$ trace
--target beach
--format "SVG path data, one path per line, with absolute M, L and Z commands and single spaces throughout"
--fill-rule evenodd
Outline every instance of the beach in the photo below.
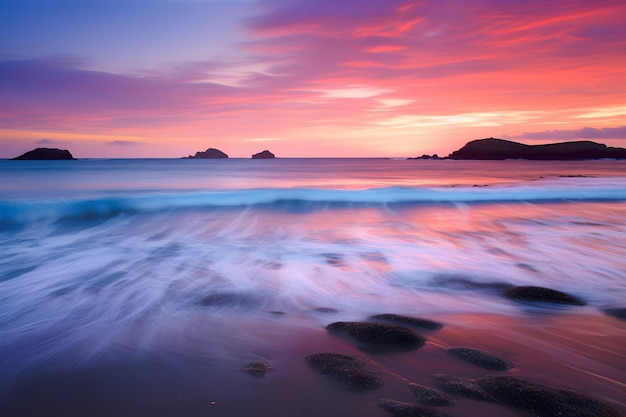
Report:
M 277 416 L 390 416 L 380 404 L 381 398 L 415 404 L 410 382 L 444 391 L 455 401 L 450 406 L 426 406 L 452 416 L 531 416 L 531 411 L 495 400 L 481 401 L 445 390 L 433 375 L 444 374 L 474 380 L 488 375 L 511 376 L 552 388 L 576 391 L 605 403 L 621 415 L 626 415 L 626 321 L 606 312 L 626 305 L 626 166 L 623 161 L 547 162 L 516 161 L 278 160 L 267 161 L 97 160 L 52 162 L 0 161 L 0 169 L 7 180 L 0 188 L 0 301 L 3 306 L 0 316 L 0 413 L 8 415 L 115 416 L 195 415 L 202 416 L 268 415 Z M 336 322 L 379 322 L 371 316 L 388 313 L 441 322 L 441 329 L 408 327 L 426 339 L 424 345 L 407 351 L 372 351 L 326 328 Z M 306 358 L 322 351 L 361 357 L 374 367 L 383 384 L 374 389 L 356 390 L 314 369 Z M 558 290 L 584 301 L 584 305 L 515 300 L 505 295 L 508 288 L 538 286 Z M 479 349 L 509 361 L 511 369 L 494 371 L 454 358 L 445 350 L 452 347 Z M 244 371 L 251 361 L 269 365 L 267 374 L 253 375 Z

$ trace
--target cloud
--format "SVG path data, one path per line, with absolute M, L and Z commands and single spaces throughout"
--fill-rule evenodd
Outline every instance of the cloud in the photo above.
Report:
M 130 146 L 143 145 L 144 143 L 136 141 L 120 140 L 113 140 L 115 141 L 111 141 L 107 142 L 107 145 L 122 146 Z
M 626 126 L 621 126 L 619 127 L 596 128 L 586 127 L 578 129 L 564 130 L 552 130 L 533 132 L 525 132 L 519 135 L 511 135 L 506 138 L 516 139 L 537 140 L 565 140 L 588 139 L 626 139 Z
M 49 139 L 45 138 L 40 140 L 39 140 L 35 143 L 40 144 L 45 144 L 45 145 L 58 143 L 59 142 Z

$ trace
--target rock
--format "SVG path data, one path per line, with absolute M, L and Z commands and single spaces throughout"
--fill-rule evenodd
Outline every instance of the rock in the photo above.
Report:
M 489 370 L 509 370 L 513 366 L 509 362 L 490 353 L 481 350 L 463 347 L 446 348 L 446 353 L 459 359 Z
M 262 361 L 254 361 L 252 362 L 246 363 L 242 369 L 245 372 L 253 376 L 262 377 L 268 374 L 271 369 L 269 363 Z
M 248 294 L 237 293 L 233 292 L 220 292 L 207 295 L 200 302 L 201 305 L 209 307 L 250 307 L 257 306 L 260 302 L 260 300 Z
M 533 160 L 583 160 L 609 158 L 614 159 L 626 159 L 626 149 L 611 147 L 590 141 L 577 141 L 537 145 L 527 145 L 520 143 L 506 140 L 491 138 L 469 141 L 465 146 L 449 155 L 449 159 L 465 160 L 469 159 L 482 160 L 524 159 Z
M 430 160 L 428 159 L 437 160 L 445 159 L 447 158 L 442 158 L 437 155 L 436 153 L 432 155 L 424 154 L 418 157 L 410 157 L 406 159 L 411 160 L 419 160 L 417 159 Z
M 364 390 L 370 390 L 378 388 L 383 384 L 383 380 L 378 376 L 378 366 L 371 361 L 361 357 L 337 353 L 324 352 L 313 354 L 305 357 L 310 366 L 322 374 L 334 380 L 351 389 Z
M 320 313 L 333 314 L 340 312 L 337 309 L 329 307 L 318 307 L 313 310 Z
M 365 322 L 336 322 L 327 326 L 326 329 L 331 332 L 340 334 L 352 339 L 363 349 L 376 352 L 387 352 L 408 351 L 417 349 L 423 346 L 426 340 L 423 336 L 407 328 L 395 325 Z
M 495 281 L 489 282 L 478 282 L 462 276 L 451 276 L 441 275 L 436 277 L 433 281 L 436 285 L 456 290 L 493 290 L 502 291 L 514 286 L 508 283 Z
M 68 150 L 62 150 L 55 148 L 37 148 L 12 159 L 13 160 L 76 160 Z
M 493 397 L 488 393 L 481 386 L 477 385 L 475 381 L 471 379 L 460 378 L 445 374 L 435 374 L 433 376 L 438 385 L 447 392 L 458 394 L 475 400 L 492 401 Z
M 407 316 L 400 315 L 396 314 L 380 314 L 372 316 L 368 318 L 375 320 L 379 320 L 397 323 L 414 327 L 422 328 L 427 329 L 439 329 L 443 327 L 443 324 L 435 321 Z
M 267 150 L 262 151 L 262 152 L 254 154 L 251 158 L 254 159 L 271 159 L 275 158 L 275 155 L 268 150 Z
M 378 403 L 379 407 L 389 413 L 393 417 L 449 417 L 449 414 L 447 414 L 438 410 L 429 408 L 421 407 L 414 404 L 406 403 L 390 399 L 381 399 Z
M 603 310 L 605 313 L 611 316 L 621 319 L 626 320 L 626 307 L 622 307 L 618 308 L 608 308 Z
M 572 391 L 557 389 L 537 384 L 511 376 L 487 376 L 475 380 L 477 384 L 499 402 L 524 409 L 539 417 L 618 417 L 619 413 L 609 405 L 589 396 Z
M 217 149 L 213 148 L 208 148 L 206 151 L 202 152 L 198 152 L 193 156 L 189 155 L 188 157 L 182 158 L 185 159 L 221 159 L 228 158 L 228 155 L 221 151 Z
M 409 383 L 408 385 L 410 390 L 413 392 L 416 398 L 417 402 L 423 405 L 438 406 L 442 406 L 451 405 L 454 401 L 454 400 L 439 390 L 414 383 Z
M 582 306 L 587 304 L 584 301 L 568 294 L 555 290 L 547 288 L 532 286 L 520 286 L 508 289 L 503 292 L 503 295 L 509 298 L 520 301 L 537 301 L 551 303 L 573 305 Z

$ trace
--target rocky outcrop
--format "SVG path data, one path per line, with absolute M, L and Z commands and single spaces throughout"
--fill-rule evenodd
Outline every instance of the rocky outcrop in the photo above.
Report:
M 182 158 L 184 159 L 221 159 L 228 158 L 227 154 L 217 149 L 213 148 L 208 148 L 206 151 L 202 152 L 196 152 L 195 156 L 190 155 L 187 157 Z
M 269 150 L 265 150 L 261 152 L 255 154 L 250 158 L 255 159 L 271 159 L 275 158 L 275 155 L 271 152 Z
M 243 366 L 242 370 L 247 373 L 253 376 L 258 377 L 262 377 L 266 375 L 270 372 L 271 368 L 270 364 L 265 361 L 255 361 L 247 363 Z
M 421 347 L 425 344 L 426 340 L 423 336 L 407 328 L 396 325 L 366 322 L 336 322 L 327 326 L 326 329 L 333 333 L 339 334 L 353 340 L 358 346 L 367 351 L 382 352 L 395 352 L 415 350 Z
M 538 417 L 618 417 L 619 413 L 607 404 L 581 393 L 572 391 L 553 388 L 527 381 L 519 378 L 508 376 L 487 376 L 476 379 L 475 383 L 499 402 L 526 410 Z
M 490 353 L 481 350 L 463 347 L 455 347 L 451 348 L 447 348 L 445 352 L 452 356 L 464 361 L 489 370 L 508 370 L 512 367 L 511 363 Z
M 13 160 L 76 160 L 68 150 L 63 150 L 55 148 L 37 148 L 12 159 Z
M 465 146 L 449 155 L 448 159 L 465 160 L 493 160 L 516 159 L 539 160 L 583 160 L 608 158 L 609 159 L 626 159 L 626 148 L 611 147 L 591 141 L 578 141 L 536 145 L 529 145 L 501 139 L 488 138 L 468 142 Z
M 306 362 L 314 369 L 333 380 L 349 388 L 359 390 L 371 390 L 379 387 L 383 384 L 383 380 L 379 376 L 380 369 L 375 363 L 365 358 L 337 353 L 324 352 L 312 354 L 306 357 Z
M 572 305 L 582 306 L 586 305 L 586 302 L 578 298 L 560 291 L 542 287 L 532 286 L 521 286 L 508 289 L 503 292 L 503 295 L 508 298 L 518 301 L 525 301 Z
M 407 316 L 396 314 L 377 314 L 379 315 L 370 316 L 369 319 L 376 320 L 391 322 L 402 325 L 426 329 L 440 329 L 444 325 L 438 322 L 425 319 Z

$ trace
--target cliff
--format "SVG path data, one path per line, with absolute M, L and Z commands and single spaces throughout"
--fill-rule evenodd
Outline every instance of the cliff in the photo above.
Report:
M 626 159 L 626 149 L 611 147 L 590 141 L 580 141 L 535 145 L 527 145 L 501 139 L 490 138 L 476 140 L 469 142 L 463 147 L 449 155 L 448 159 L 465 160 L 492 160 L 515 159 L 540 160 L 583 160 L 608 158 L 613 159 Z
M 55 148 L 37 148 L 12 159 L 13 160 L 76 160 L 68 150 L 62 150 Z

